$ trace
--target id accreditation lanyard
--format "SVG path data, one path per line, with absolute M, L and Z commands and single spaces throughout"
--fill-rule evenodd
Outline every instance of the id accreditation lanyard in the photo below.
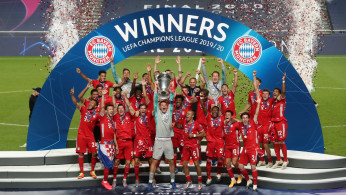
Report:
M 87 122 L 90 122 L 90 119 L 95 115 L 96 111 L 96 108 L 92 113 L 90 116 L 90 111 L 87 111 Z

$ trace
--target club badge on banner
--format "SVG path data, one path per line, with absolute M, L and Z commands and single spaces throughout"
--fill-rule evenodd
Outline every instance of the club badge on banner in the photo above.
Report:
M 323 153 L 324 149 L 322 132 L 318 114 L 308 91 L 299 75 L 283 54 L 274 47 L 271 43 L 256 32 L 242 24 L 228 18 L 202 10 L 177 8 L 160 8 L 147 10 L 127 15 L 111 21 L 95 30 L 78 42 L 62 59 L 53 70 L 46 81 L 37 100 L 29 128 L 27 144 L 27 150 L 39 150 L 59 148 L 65 148 L 68 131 L 75 108 L 70 98 L 69 91 L 73 86 L 77 95 L 84 87 L 87 82 L 74 72 L 76 68 L 82 68 L 84 74 L 90 78 L 97 79 L 99 70 L 106 70 L 110 68 L 110 58 L 114 56 L 115 63 L 142 52 L 159 48 L 185 48 L 199 50 L 223 59 L 231 64 L 252 79 L 252 71 L 256 70 L 262 81 L 261 87 L 272 90 L 277 87 L 281 87 L 283 74 L 287 72 L 286 85 L 286 96 L 287 102 L 286 117 L 288 121 L 288 128 L 287 145 L 288 149 Z

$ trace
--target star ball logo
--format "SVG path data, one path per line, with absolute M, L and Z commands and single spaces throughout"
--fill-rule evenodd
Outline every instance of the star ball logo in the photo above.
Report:
M 235 41 L 232 47 L 232 54 L 235 60 L 242 65 L 251 65 L 255 63 L 260 59 L 262 52 L 262 47 L 259 41 L 255 38 L 251 36 L 247 35 L 239 38 Z
M 85 54 L 88 60 L 93 64 L 97 66 L 103 66 L 109 63 L 110 62 L 110 58 L 114 56 L 114 46 L 112 42 L 107 37 L 101 36 L 95 36 L 88 41 L 85 47 Z

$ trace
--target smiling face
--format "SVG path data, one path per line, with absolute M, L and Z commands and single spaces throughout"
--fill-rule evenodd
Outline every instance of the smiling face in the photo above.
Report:
M 113 116 L 114 112 L 114 107 L 112 105 L 108 105 L 106 109 L 106 111 L 109 116 Z
M 229 91 L 229 90 L 227 85 L 223 85 L 221 88 L 222 94 L 226 96 L 227 96 L 227 95 Z
M 91 95 L 91 99 L 93 100 L 97 100 L 99 96 L 99 92 L 98 91 L 94 91 Z
M 118 105 L 118 109 L 117 107 L 119 115 L 122 116 L 123 116 L 125 112 L 125 109 L 124 105 Z
M 101 97 L 102 96 L 102 92 L 103 88 L 102 86 L 98 87 L 97 88 L 98 96 Z
M 212 79 L 213 83 L 217 83 L 219 80 L 219 73 L 218 72 L 214 72 L 212 75 Z
M 125 78 L 129 78 L 130 76 L 130 71 L 128 70 L 124 70 L 123 73 L 123 77 Z
M 194 116 L 194 112 L 191 110 L 189 110 L 186 115 L 186 121 L 189 122 L 193 120 Z
M 166 102 L 164 101 L 162 102 L 160 102 L 159 109 L 164 113 L 166 113 L 168 109 L 168 106 Z
M 96 100 L 91 100 L 88 107 L 88 110 L 92 110 L 96 108 L 97 107 L 97 103 Z
M 146 112 L 147 109 L 145 105 L 141 105 L 139 111 L 142 116 L 143 116 L 147 113 Z
M 177 98 L 175 101 L 176 106 L 177 108 L 181 108 L 183 101 L 181 98 Z
M 189 81 L 190 86 L 191 88 L 195 88 L 197 83 L 196 78 L 191 78 Z
M 268 100 L 270 96 L 269 92 L 267 91 L 263 91 L 262 96 L 264 101 Z
M 279 90 L 278 89 L 274 89 L 273 94 L 273 98 L 276 99 L 277 99 L 280 94 L 281 94 Z
M 101 82 L 105 82 L 106 78 L 106 73 L 101 73 L 99 76 L 99 81 Z
M 212 113 L 211 114 L 213 118 L 215 118 L 219 116 L 219 108 L 216 106 L 215 105 L 212 109 Z
M 121 91 L 122 93 L 121 88 L 117 88 L 115 91 L 116 94 L 115 95 L 116 98 L 119 99 L 121 98 Z
M 225 118 L 226 120 L 230 120 L 232 117 L 232 113 L 230 112 L 226 112 L 225 114 Z
M 248 114 L 243 114 L 241 118 L 244 125 L 247 125 L 248 124 L 250 119 Z

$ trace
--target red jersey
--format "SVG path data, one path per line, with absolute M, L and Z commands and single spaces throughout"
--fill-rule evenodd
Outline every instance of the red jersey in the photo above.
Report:
M 110 141 L 114 140 L 115 128 L 115 122 L 113 121 L 113 117 L 109 117 L 106 113 L 104 116 L 100 116 L 100 127 L 101 141 Z
M 105 88 L 107 91 L 107 95 L 109 95 L 109 88 L 113 87 L 114 85 L 112 82 L 108 81 L 101 82 L 98 80 L 92 80 L 92 84 L 95 89 L 96 89 L 97 84 L 98 85 L 102 85 L 104 90 Z
M 113 119 L 116 123 L 116 133 L 117 139 L 132 139 L 132 133 L 133 125 L 131 116 L 129 113 L 125 113 L 122 117 L 118 112 L 116 115 L 114 115 Z
M 135 139 L 138 140 L 142 140 L 144 139 L 151 140 L 151 129 L 150 127 L 152 119 L 152 116 L 150 112 L 147 112 L 145 116 L 143 118 L 140 114 L 138 117 L 134 117 Z
M 285 115 L 286 99 L 281 99 L 280 101 L 276 100 L 273 102 L 272 109 L 272 116 L 271 121 L 276 122 L 283 121 L 281 120 L 286 120 Z
M 191 105 L 188 105 L 187 109 L 186 107 L 185 109 L 182 105 L 182 108 L 181 109 L 177 109 L 174 105 L 173 111 L 172 122 L 178 123 L 179 124 L 184 125 L 184 121 L 186 120 L 186 115 L 189 110 L 191 110 Z M 173 128 L 174 131 L 180 131 L 183 129 L 180 129 L 175 126 Z
M 208 128 L 206 134 L 206 138 L 208 142 L 216 142 L 222 140 L 223 140 L 223 134 L 224 120 L 225 120 L 224 116 L 218 116 L 217 118 L 213 118 L 209 112 L 207 118 L 207 122 Z
M 269 125 L 270 121 L 271 121 L 272 113 L 272 107 L 274 100 L 273 98 L 270 98 L 266 101 L 263 100 L 263 97 L 262 100 L 260 104 L 260 107 L 258 117 L 258 124 L 263 126 L 265 125 Z
M 171 81 L 171 90 L 174 94 L 178 85 L 178 82 L 176 78 L 174 77 Z
M 154 90 L 152 90 L 150 85 L 146 85 L 146 94 L 150 101 L 148 105 L 147 106 L 147 110 L 153 111 L 154 107 L 153 101 L 154 103 L 153 98 Z
M 231 90 L 226 97 L 222 95 L 222 96 L 219 97 L 217 101 L 219 105 L 220 103 L 221 105 L 221 110 L 223 115 L 225 115 L 225 113 L 227 110 L 231 110 L 233 113 L 233 118 L 237 117 L 236 116 L 236 112 L 234 100 L 234 94 Z
M 257 104 L 256 99 L 257 99 L 256 95 L 257 94 L 253 92 L 255 91 L 251 91 L 250 93 L 249 91 L 248 103 L 252 104 L 251 105 L 251 106 L 249 113 L 252 120 L 254 116 L 256 111 Z M 259 90 L 260 97 L 262 98 L 262 90 Z
M 192 121 L 192 123 L 188 124 L 185 119 L 184 123 L 183 121 L 184 131 L 184 146 L 186 147 L 190 147 L 195 148 L 199 146 L 199 138 L 190 138 L 188 137 L 189 133 L 196 134 L 204 130 L 202 125 L 200 124 L 196 121 Z
M 259 145 L 257 131 L 257 126 L 254 122 L 253 120 L 250 120 L 248 125 L 246 127 L 242 122 L 238 122 L 240 131 L 242 136 L 243 142 L 243 148 L 246 149 L 254 149 L 259 148 Z
M 116 107 L 120 104 L 124 105 L 125 106 L 126 106 L 125 101 L 126 100 L 122 97 L 118 99 L 116 97 L 115 99 Z
M 235 122 L 237 123 L 227 123 L 223 125 L 224 127 L 224 132 L 225 147 L 231 147 L 238 146 L 240 145 L 239 136 L 240 135 L 239 130 L 239 123 Z
M 81 106 L 80 113 L 81 111 L 81 115 L 80 122 L 78 130 L 78 134 L 87 137 L 94 137 L 93 133 L 96 122 L 99 120 L 99 114 L 97 110 L 96 109 L 92 110 L 88 110 L 85 106 Z
M 139 109 L 139 105 L 142 104 L 146 104 L 145 99 L 143 98 L 141 98 L 139 102 L 135 96 L 133 96 L 129 98 L 129 100 L 131 104 L 131 105 L 135 111 L 138 111 Z
M 206 121 L 205 120 L 206 117 L 205 116 L 203 109 L 201 105 L 201 102 L 200 97 L 197 97 L 198 102 L 197 103 L 197 111 L 196 116 L 199 123 L 203 125 L 207 125 Z M 209 114 L 211 111 L 211 105 L 216 103 L 213 101 L 215 100 L 207 99 L 207 101 L 205 103 L 206 108 L 207 108 Z

